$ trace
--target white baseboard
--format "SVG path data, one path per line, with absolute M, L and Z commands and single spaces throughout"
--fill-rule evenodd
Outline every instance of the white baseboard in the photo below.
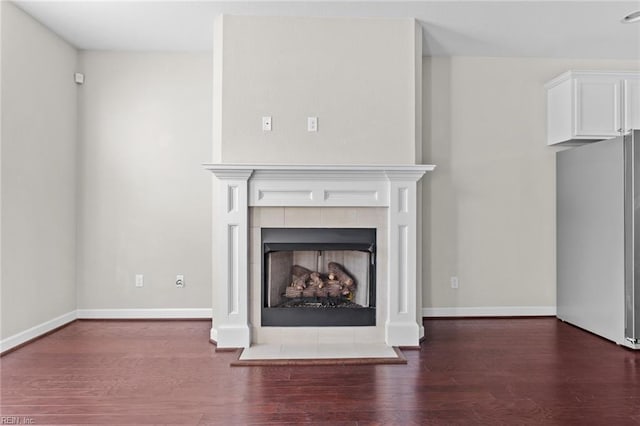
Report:
M 15 347 L 47 333 L 48 332 L 71 322 L 77 318 L 77 312 L 74 310 L 48 321 L 47 321 L 11 336 L 4 339 L 0 340 L 0 353 L 4 352 Z
M 187 308 L 185 309 L 78 309 L 62 315 L 4 339 L 0 340 L 0 353 L 8 350 L 77 319 L 208 319 L 212 319 L 212 308 Z M 556 306 L 507 306 L 505 307 L 461 307 L 423 308 L 422 313 L 423 317 L 478 317 L 487 316 L 491 317 L 510 316 L 556 316 Z
M 77 319 L 178 319 L 208 319 L 212 318 L 212 309 L 208 308 L 161 309 L 77 309 Z
M 424 317 L 481 317 L 485 316 L 489 317 L 514 316 L 556 316 L 556 306 L 502 306 L 500 307 L 454 307 L 432 308 L 423 308 L 422 313 Z
M 212 318 L 212 309 L 202 308 L 193 308 L 189 309 L 81 309 L 75 310 L 30 328 L 7 338 L 0 340 L 0 353 L 4 352 L 24 343 L 41 336 L 54 329 L 78 319 L 208 319 Z

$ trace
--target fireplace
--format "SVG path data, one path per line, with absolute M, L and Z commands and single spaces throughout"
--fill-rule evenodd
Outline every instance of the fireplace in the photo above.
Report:
M 424 333 L 421 318 L 421 296 L 420 260 L 421 238 L 419 181 L 425 172 L 435 169 L 433 165 L 345 165 L 207 164 L 206 168 L 215 174 L 214 197 L 217 207 L 214 214 L 214 256 L 217 260 L 211 338 L 221 348 L 245 348 L 254 343 L 300 342 L 316 343 L 333 339 L 355 342 L 362 341 L 383 342 L 390 346 L 417 346 Z M 268 308 L 277 308 L 274 299 L 264 298 L 263 265 L 266 256 L 273 257 L 274 252 L 290 251 L 294 253 L 280 255 L 282 273 L 290 277 L 291 269 L 304 255 L 312 259 L 306 268 L 321 275 L 329 275 L 329 261 L 338 264 L 357 281 L 358 291 L 351 297 L 354 303 L 362 305 L 357 314 L 370 319 L 357 319 L 348 326 L 328 327 L 326 321 L 332 321 L 348 309 L 322 305 L 327 300 L 315 300 L 317 311 L 306 310 L 302 321 L 314 321 L 315 325 L 292 327 L 283 320 L 270 320 Z M 312 246 L 285 247 L 286 241 L 271 241 L 272 249 L 248 243 L 261 238 L 263 228 L 286 228 L 311 228 L 304 232 L 334 227 L 329 241 L 313 236 Z M 352 253 L 348 256 L 356 258 L 357 251 L 376 267 L 375 274 L 369 268 L 366 289 L 361 293 L 363 276 L 357 267 L 332 256 L 339 251 Z M 363 246 L 349 247 L 350 242 L 332 239 L 349 232 L 350 228 L 366 229 L 375 244 L 371 248 L 368 238 Z M 275 210 L 280 213 L 261 223 L 250 220 L 249 212 L 258 216 Z M 334 309 L 329 317 L 311 318 L 328 309 Z M 383 211 L 381 222 L 373 217 Z M 281 307 L 295 313 L 296 307 Z M 273 321 L 280 321 L 280 325 L 266 325 Z M 360 321 L 370 326 L 356 325 Z M 330 244 L 347 244 L 340 247 Z
M 376 230 L 367 228 L 263 228 L 261 232 L 262 262 L 262 305 L 261 326 L 280 326 L 284 327 L 305 326 L 327 327 L 332 326 L 376 326 L 376 313 L 375 309 L 376 293 Z

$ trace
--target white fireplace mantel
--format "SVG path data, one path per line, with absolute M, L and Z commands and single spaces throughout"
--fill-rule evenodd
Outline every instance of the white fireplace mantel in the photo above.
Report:
M 435 165 L 335 165 L 205 164 L 205 168 L 213 173 L 218 179 L 216 194 L 218 202 L 214 225 L 216 238 L 214 249 L 218 260 L 216 276 L 222 281 L 213 287 L 216 301 L 211 337 L 220 348 L 247 348 L 251 343 L 249 318 L 248 261 L 248 207 L 388 207 L 387 228 L 389 245 L 388 266 L 388 294 L 380 295 L 379 303 L 386 303 L 385 342 L 391 346 L 418 346 L 422 333 L 415 301 L 419 297 L 418 280 L 420 263 L 417 256 L 420 239 L 418 224 L 419 197 L 417 191 L 417 183 L 427 171 L 434 171 Z

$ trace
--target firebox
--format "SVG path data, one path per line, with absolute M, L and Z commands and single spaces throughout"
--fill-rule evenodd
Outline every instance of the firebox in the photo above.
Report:
M 261 228 L 262 252 L 262 297 L 261 326 L 375 326 L 376 320 L 375 306 L 376 296 L 376 230 L 368 228 Z

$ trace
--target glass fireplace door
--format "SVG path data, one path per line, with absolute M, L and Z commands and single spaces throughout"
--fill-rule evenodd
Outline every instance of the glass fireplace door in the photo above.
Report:
M 309 228 L 263 228 L 262 233 L 263 259 L 262 326 L 306 326 L 375 325 L 375 229 Z

